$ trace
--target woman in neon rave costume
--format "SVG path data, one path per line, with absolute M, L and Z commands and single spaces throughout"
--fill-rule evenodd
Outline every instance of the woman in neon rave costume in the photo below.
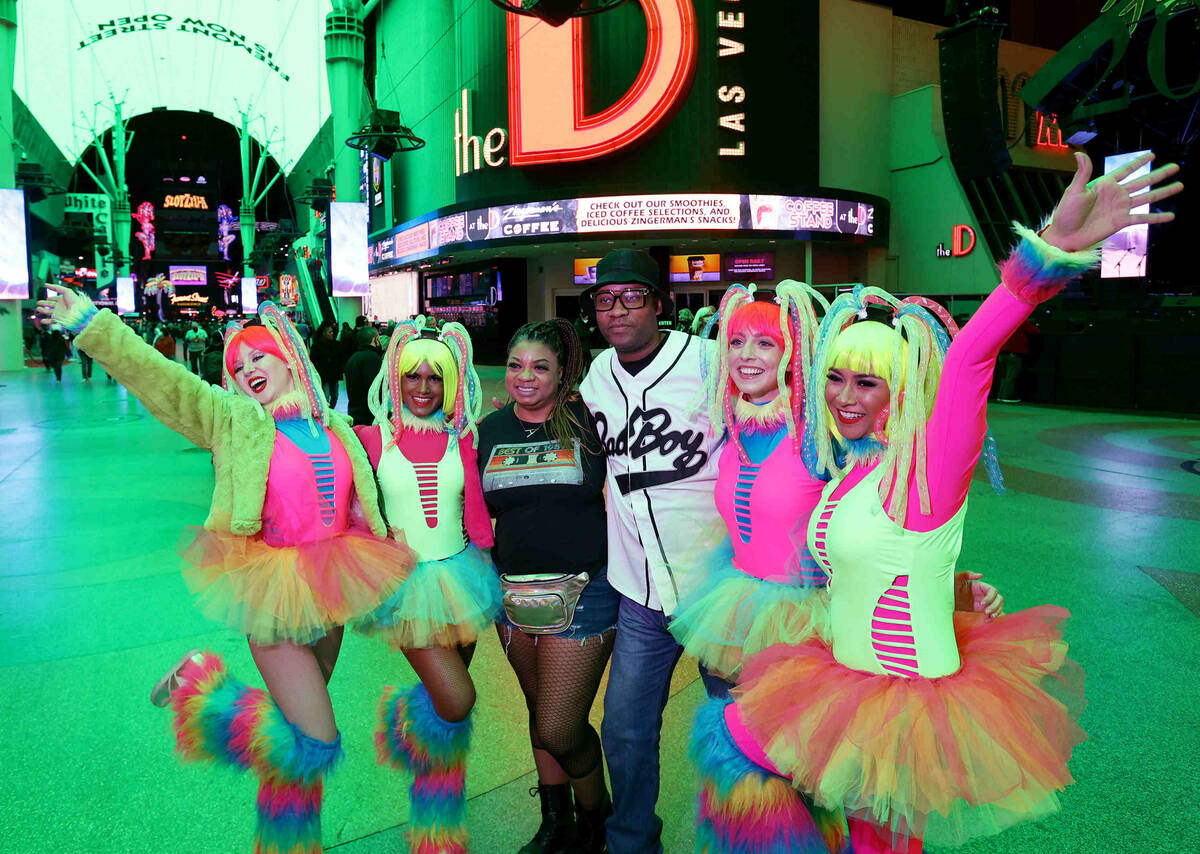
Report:
M 481 411 L 480 382 L 472 362 L 471 340 L 462 324 L 448 323 L 439 331 L 424 329 L 423 318 L 396 326 L 382 367 L 367 395 L 375 425 L 356 428 L 375 470 L 388 523 L 396 538 L 412 547 L 420 562 L 399 591 L 355 628 L 384 639 L 403 653 L 421 681 L 410 689 L 384 688 L 376 741 L 380 761 L 413 772 L 409 834 L 412 852 L 450 854 L 467 851 L 464 782 L 475 690 L 468 668 L 479 633 L 490 627 L 500 610 L 500 590 L 495 568 L 487 552 L 494 540 L 477 467 L 475 426 Z
M 370 465 L 350 426 L 329 412 L 300 339 L 289 321 L 268 302 L 259 308 L 262 325 L 227 330 L 224 363 L 224 390 L 203 382 L 184 366 L 164 358 L 107 310 L 98 311 L 88 298 L 51 286 L 61 296 L 38 307 L 78 331 L 77 341 L 164 424 L 213 454 L 216 481 L 210 513 L 203 527 L 188 530 L 181 542 L 185 578 L 204 614 L 245 635 L 267 690 L 249 687 L 232 677 L 218 654 L 190 652 L 156 684 L 151 701 L 173 709 L 178 750 L 185 760 L 215 762 L 253 771 L 260 777 L 255 850 L 300 854 L 321 851 L 320 812 L 323 776 L 343 755 L 327 685 L 337 659 L 345 623 L 375 609 L 398 589 L 415 562 L 412 551 L 387 537 Z
M 825 585 L 825 576 L 804 546 L 808 517 L 818 501 L 825 481 L 811 476 L 801 457 L 804 391 L 809 383 L 817 321 L 813 301 L 827 309 L 825 298 L 801 283 L 790 281 L 779 284 L 774 302 L 754 300 L 754 291 L 738 284 L 727 290 L 719 308 L 719 365 L 712 378 L 710 419 L 715 430 L 726 429 L 729 439 L 721 454 L 715 494 L 717 506 L 728 529 L 729 540 L 709 554 L 704 581 L 682 599 L 669 627 L 686 651 L 717 675 L 733 680 L 741 669 L 742 657 L 780 642 L 798 642 L 809 634 L 798 607 L 812 591 Z
M 819 629 L 810 622 L 814 611 L 801 603 L 826 585 L 826 576 L 806 546 L 809 517 L 820 500 L 827 477 L 814 477 L 802 458 L 804 391 L 810 385 L 814 346 L 818 325 L 813 303 L 827 310 L 825 298 L 799 282 L 780 283 L 773 302 L 755 300 L 753 291 L 737 284 L 727 291 L 718 313 L 721 362 L 713 380 L 711 423 L 725 428 L 730 439 L 722 453 L 714 497 L 729 531 L 729 543 L 711 551 L 705 580 L 682 602 L 669 627 L 686 650 L 711 671 L 736 680 L 744 658 L 778 643 L 800 643 Z M 707 747 L 714 743 L 703 714 L 691 750 L 701 773 L 700 835 L 720 851 L 719 840 L 727 830 L 719 815 L 725 809 L 716 793 L 723 768 Z M 809 808 L 816 825 L 808 828 L 814 851 L 839 850 L 845 843 L 845 824 L 840 812 Z M 970 609 L 976 596 L 985 608 L 1001 601 L 992 587 L 975 581 L 979 576 L 962 573 L 955 590 L 961 607 Z M 776 800 L 794 811 L 793 822 L 812 825 L 784 781 L 763 779 L 759 800 Z M 803 837 L 793 826 L 793 842 Z
M 762 768 L 783 774 L 822 807 L 846 809 L 855 854 L 921 851 L 922 839 L 948 846 L 1056 811 L 1059 791 L 1073 781 L 1067 766 L 1073 747 L 1085 737 L 1074 720 L 1082 702 L 1082 671 L 1067 657 L 1060 627 L 1069 613 L 1049 604 L 1000 617 L 953 613 L 952 572 L 959 553 L 969 482 L 985 441 L 986 396 L 999 347 L 1035 308 L 1098 260 L 1090 248 L 1127 224 L 1170 221 L 1173 213 L 1130 214 L 1133 205 L 1153 203 L 1183 189 L 1178 183 L 1148 190 L 1177 171 L 1174 165 L 1125 181 L 1148 156 L 1088 185 L 1090 162 L 1078 153 L 1078 170 L 1042 235 L 1016 225 L 1021 242 L 1000 268 L 1001 282 L 946 351 L 950 336 L 931 314 L 934 304 L 919 298 L 899 301 L 879 290 L 861 288 L 835 301 L 822 326 L 813 374 L 827 377 L 825 394 L 806 409 L 815 439 L 814 466 L 835 473 L 810 521 L 809 544 L 820 565 L 830 574 L 829 641 L 816 637 L 798 645 L 772 647 L 747 661 L 736 700 L 720 716 L 744 754 Z M 880 303 L 892 313 L 891 324 L 863 319 L 869 303 Z M 937 308 L 952 334 L 954 324 Z

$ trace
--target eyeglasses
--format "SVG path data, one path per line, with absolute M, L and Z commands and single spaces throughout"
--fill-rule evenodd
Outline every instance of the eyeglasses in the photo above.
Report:
M 646 303 L 646 299 L 650 292 L 648 288 L 630 288 L 617 293 L 611 292 L 601 292 L 591 295 L 592 305 L 597 312 L 608 312 L 614 307 L 618 296 L 623 307 L 630 310 L 642 308 Z

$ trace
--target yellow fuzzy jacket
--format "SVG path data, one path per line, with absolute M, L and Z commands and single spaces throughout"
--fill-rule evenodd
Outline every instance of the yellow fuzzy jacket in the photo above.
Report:
M 75 344 L 100 363 L 104 370 L 134 394 L 157 420 L 213 454 L 215 485 L 209 514 L 204 524 L 207 529 L 248 536 L 260 532 L 268 473 L 276 434 L 275 422 L 258 403 L 242 395 L 207 384 L 181 364 L 165 358 L 106 308 L 98 313 L 76 339 Z M 371 532 L 383 539 L 388 534 L 379 508 L 378 493 L 372 468 L 358 438 L 340 414 L 331 413 L 329 429 L 345 448 L 352 465 L 355 490 Z

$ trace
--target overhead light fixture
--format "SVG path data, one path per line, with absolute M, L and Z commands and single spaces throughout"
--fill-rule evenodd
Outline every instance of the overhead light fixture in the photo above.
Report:
M 366 152 L 383 160 L 389 160 L 395 153 L 413 151 L 424 147 L 426 143 L 408 127 L 400 123 L 400 117 L 398 111 L 374 109 L 368 122 L 345 141 L 347 146 Z
M 510 13 L 538 18 L 553 26 L 557 27 L 569 20 L 601 13 L 623 4 L 627 0 L 492 0 L 493 4 Z

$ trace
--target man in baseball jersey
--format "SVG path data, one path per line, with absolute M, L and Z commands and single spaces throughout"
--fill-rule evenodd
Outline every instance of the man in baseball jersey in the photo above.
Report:
M 671 294 L 657 262 L 646 252 L 622 248 L 609 253 L 597 265 L 597 282 L 581 294 L 581 304 L 611 347 L 595 359 L 580 389 L 607 455 L 608 578 L 621 597 L 615 643 L 604 706 L 602 741 L 612 784 L 614 813 L 605 825 L 611 854 L 660 853 L 662 821 L 654 812 L 659 790 L 659 739 L 671 675 L 682 650 L 666 627 L 680 595 L 693 586 L 695 542 L 706 531 L 721 530 L 714 494 L 721 437 L 711 436 L 700 367 L 715 343 L 677 331 L 659 329 L 659 315 L 671 316 Z M 702 672 L 711 694 L 728 686 Z

